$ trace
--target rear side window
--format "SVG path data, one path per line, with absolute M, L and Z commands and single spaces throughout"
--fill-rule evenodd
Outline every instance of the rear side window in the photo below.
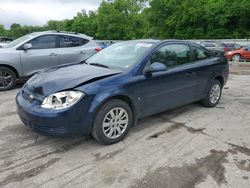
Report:
M 182 44 L 170 44 L 162 47 L 153 54 L 150 60 L 151 62 L 152 63 L 157 62 L 165 64 L 168 68 L 184 64 L 190 63 L 190 48 L 188 45 Z
M 46 49 L 55 48 L 55 46 L 56 36 L 54 35 L 43 35 L 45 36 L 41 36 L 34 39 L 28 42 L 31 44 L 32 44 L 32 48 L 30 49 Z
M 84 45 L 89 42 L 88 40 L 83 38 L 71 36 L 64 35 L 60 35 L 59 38 L 59 44 L 61 48 L 71 47 L 75 47 Z
M 206 59 L 211 57 L 211 55 L 206 51 L 201 49 L 195 48 L 194 51 L 194 55 L 195 61 Z

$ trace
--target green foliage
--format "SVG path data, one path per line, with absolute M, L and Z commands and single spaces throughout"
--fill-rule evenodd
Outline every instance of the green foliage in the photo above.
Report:
M 60 21 L 52 20 L 48 21 L 46 25 L 40 27 L 28 26 L 24 26 L 14 23 L 11 25 L 10 30 L 7 30 L 0 24 L 0 36 L 8 36 L 16 38 L 31 32 L 47 30 L 57 30 L 70 31 L 82 33 L 92 36 L 98 39 L 125 40 L 129 39 L 150 38 L 155 38 L 164 39 L 168 38 L 189 39 L 198 39 L 205 38 L 209 39 L 224 38 L 250 38 L 250 0 L 243 0 L 239 1 L 235 0 L 230 1 L 226 0 L 142 0 L 103 0 L 97 11 L 93 11 L 87 12 L 83 10 L 76 15 L 73 19 L 68 19 Z

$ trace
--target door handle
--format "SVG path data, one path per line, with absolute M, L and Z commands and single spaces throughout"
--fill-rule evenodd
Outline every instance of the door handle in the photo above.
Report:
M 50 56 L 56 56 L 58 55 L 54 53 L 50 53 L 49 57 Z

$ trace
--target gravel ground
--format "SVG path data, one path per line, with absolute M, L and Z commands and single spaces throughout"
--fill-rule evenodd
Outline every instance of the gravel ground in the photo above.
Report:
M 93 138 L 75 138 L 59 139 L 37 135 L 23 125 L 16 114 L 14 97 L 19 89 L 0 93 L 0 187 L 44 187 L 48 188 L 61 187 L 164 187 L 172 188 L 215 187 L 250 188 L 250 81 L 250 67 L 247 63 L 231 64 L 231 74 L 228 82 L 224 89 L 221 101 L 216 108 L 205 108 L 196 103 L 165 112 L 140 120 L 137 126 L 132 128 L 125 140 L 117 144 L 109 146 L 100 145 Z

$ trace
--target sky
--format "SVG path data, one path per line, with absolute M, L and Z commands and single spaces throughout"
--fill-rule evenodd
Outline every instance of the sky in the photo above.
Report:
M 10 29 L 9 28 L 12 23 L 18 23 L 22 25 L 29 25 L 40 26 L 45 24 L 49 20 L 57 20 L 68 19 L 72 18 L 79 12 L 83 9 L 87 11 L 92 10 L 96 10 L 100 4 L 102 0 L 0 0 L 0 24 L 3 25 L 6 29 Z

